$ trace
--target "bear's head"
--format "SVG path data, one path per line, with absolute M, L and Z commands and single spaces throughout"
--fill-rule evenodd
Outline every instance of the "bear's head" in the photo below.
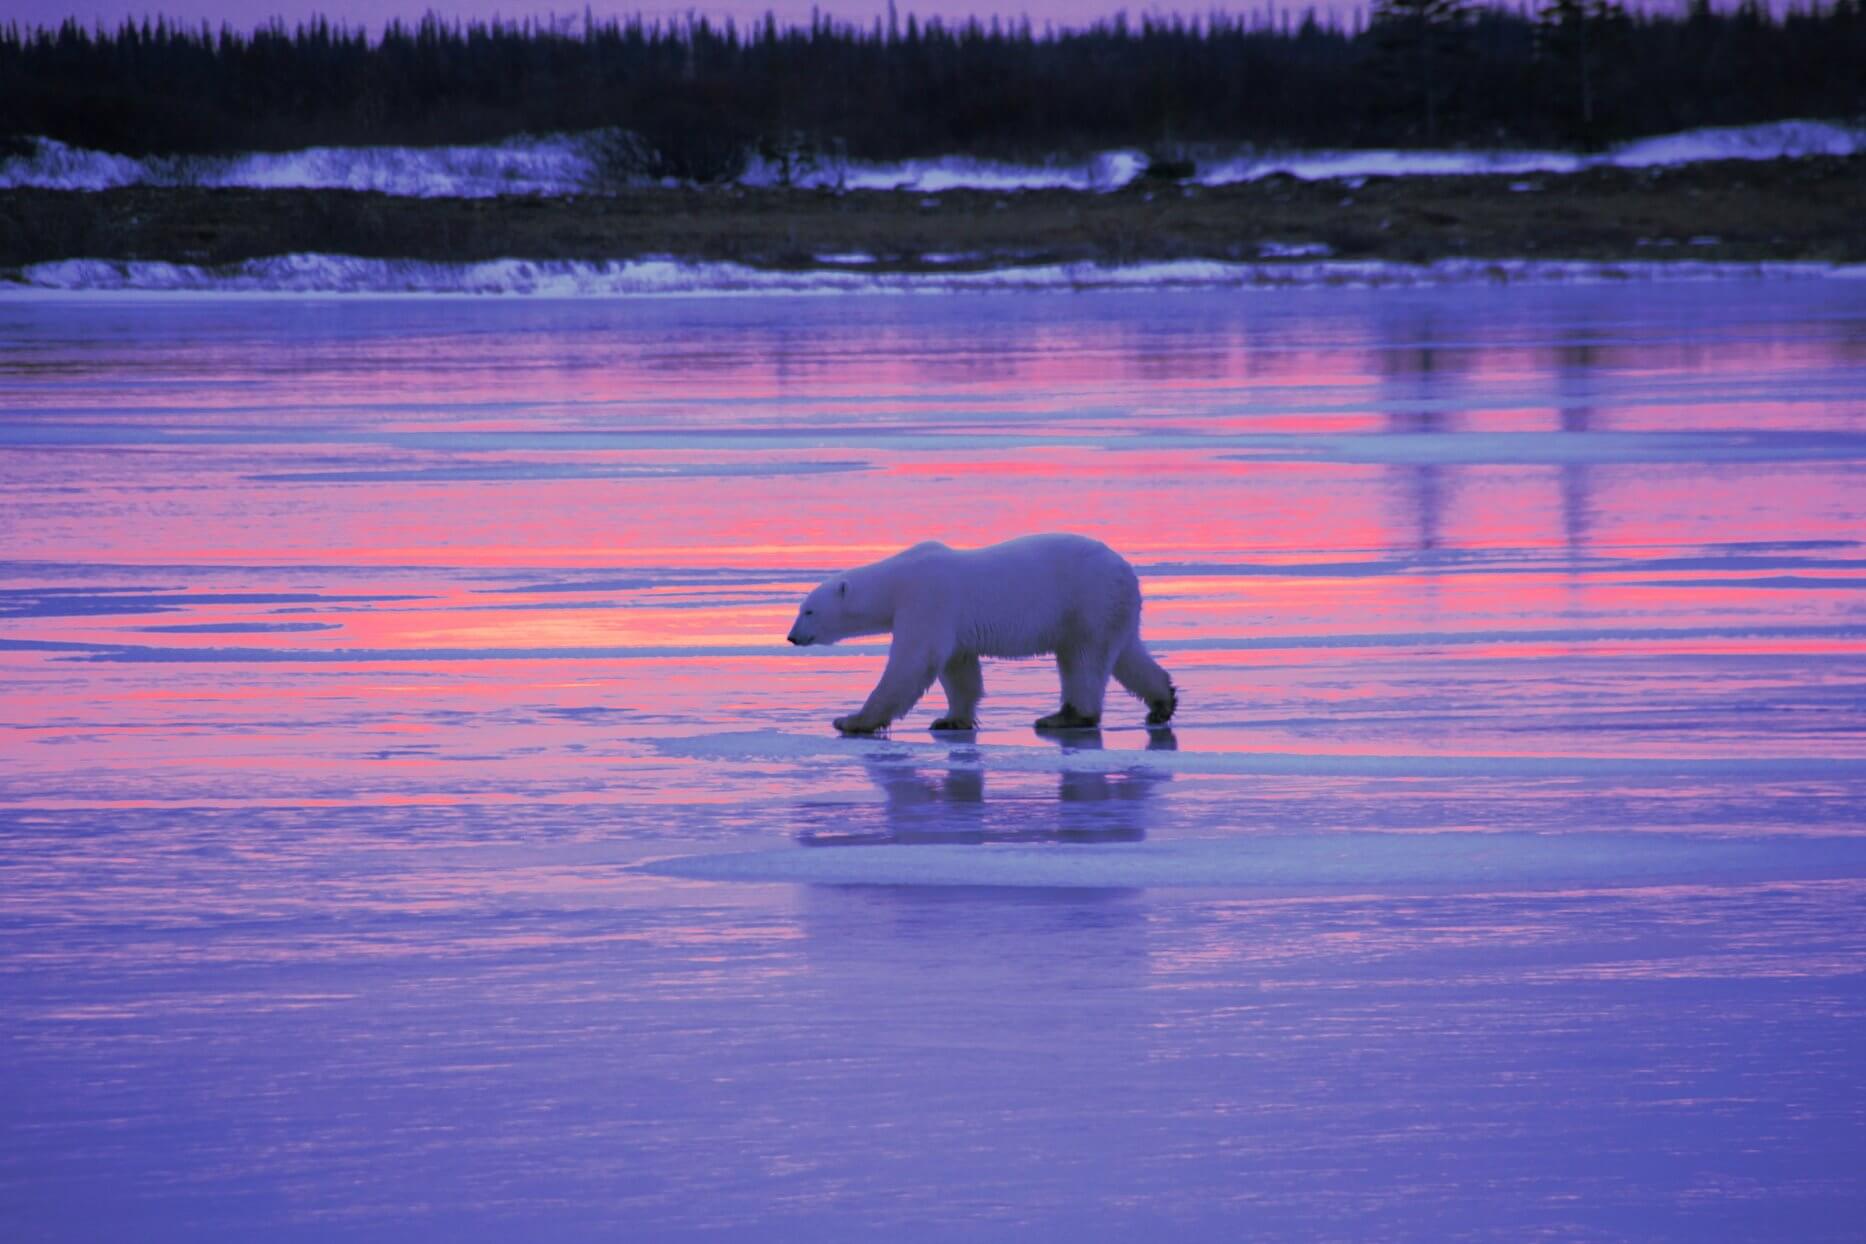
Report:
M 859 572 L 851 572 L 833 577 L 815 588 L 804 600 L 787 638 L 794 645 L 828 644 L 853 636 L 882 633 L 892 629 L 892 613 L 878 584 Z

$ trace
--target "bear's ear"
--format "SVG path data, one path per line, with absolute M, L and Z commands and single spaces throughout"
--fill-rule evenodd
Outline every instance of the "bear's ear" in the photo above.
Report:
M 848 588 L 846 580 L 839 583 L 838 593 L 839 597 L 846 597 Z

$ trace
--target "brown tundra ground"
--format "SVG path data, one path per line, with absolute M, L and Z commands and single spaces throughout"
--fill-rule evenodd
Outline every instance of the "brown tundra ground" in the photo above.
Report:
M 70 258 L 162 260 L 212 265 L 298 251 L 459 262 L 497 258 L 614 260 L 660 255 L 782 269 L 835 266 L 835 256 L 868 255 L 883 270 L 913 271 L 938 254 L 942 270 L 1073 261 L 1112 263 L 1176 259 L 1257 260 L 1285 247 L 1321 244 L 1333 258 L 1423 261 L 1445 258 L 1648 259 L 1866 261 L 1866 156 L 1753 162 L 1731 161 L 1652 170 L 1599 169 L 1564 175 L 1373 178 L 1306 182 L 1283 176 L 1214 189 L 1143 179 L 1118 192 L 863 191 L 656 187 L 602 195 L 484 199 L 415 199 L 368 192 L 159 188 L 82 192 L 18 189 L 0 191 L 0 273 L 36 262 Z

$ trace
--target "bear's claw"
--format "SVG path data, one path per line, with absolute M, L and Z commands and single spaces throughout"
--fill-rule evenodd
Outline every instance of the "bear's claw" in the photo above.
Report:
M 885 725 L 865 726 L 855 724 L 854 717 L 842 717 L 835 719 L 832 723 L 833 727 L 842 734 L 863 736 L 876 734 L 885 729 Z
M 1164 725 L 1170 721 L 1177 709 L 1177 688 L 1172 688 L 1165 699 L 1148 702 L 1149 711 L 1146 718 L 1147 725 Z
M 942 717 L 932 722 L 928 729 L 932 731 L 957 731 L 968 732 L 977 730 L 976 722 L 970 719 L 963 719 L 952 717 Z

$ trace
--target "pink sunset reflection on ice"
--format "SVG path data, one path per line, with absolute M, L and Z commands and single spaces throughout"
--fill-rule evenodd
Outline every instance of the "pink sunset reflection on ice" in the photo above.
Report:
M 157 327 L 123 310 L 118 333 L 59 339 L 44 348 L 59 376 L 0 364 L 0 392 L 16 433 L 4 445 L 10 608 L 0 620 L 11 800 L 110 805 L 204 797 L 290 801 L 699 799 L 695 762 L 655 751 L 663 733 L 757 730 L 820 733 L 872 685 L 886 640 L 800 654 L 782 645 L 797 599 L 823 576 L 931 537 L 968 547 L 1035 530 L 1076 530 L 1110 543 L 1142 570 L 1148 637 L 1185 689 L 1180 748 L 1369 755 L 1427 746 L 1479 755 L 1858 755 L 1858 736 L 1823 732 L 1819 669 L 1859 670 L 1864 590 L 1858 410 L 1836 396 L 1861 347 L 1821 322 L 1697 346 L 1664 334 L 1594 347 L 1521 324 L 1490 341 L 1454 307 L 1409 319 L 1408 298 L 1365 320 L 1346 302 L 1221 304 L 1163 328 L 1094 299 L 1044 317 L 1017 300 L 980 300 L 979 317 L 889 304 L 871 322 L 819 304 L 785 311 L 560 307 L 266 310 L 232 327 L 211 308 Z M 1032 748 L 1028 722 L 1054 705 L 1054 671 L 1040 660 L 988 668 L 985 740 Z M 937 688 L 896 734 L 918 733 L 939 703 Z M 1109 727 L 1137 727 L 1139 706 L 1119 700 Z M 725 788 L 749 792 L 772 773 L 755 768 Z M 1771 702 L 1779 709 L 1762 731 L 1743 712 Z

